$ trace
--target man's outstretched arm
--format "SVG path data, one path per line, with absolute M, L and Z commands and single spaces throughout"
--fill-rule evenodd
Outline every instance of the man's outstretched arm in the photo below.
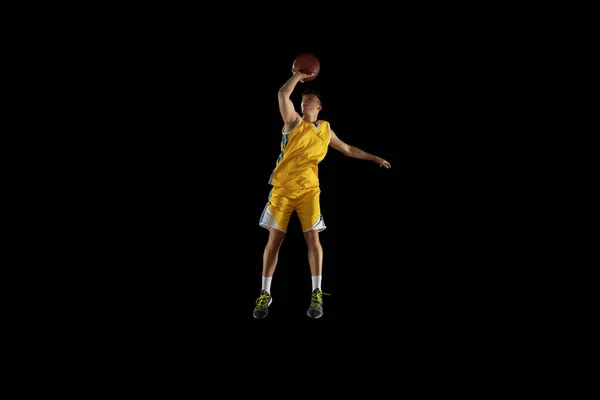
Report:
M 391 168 L 391 166 L 389 162 L 382 158 L 369 153 L 356 147 L 347 144 L 337 137 L 333 130 L 330 129 L 331 135 L 330 146 L 335 149 L 350 157 L 363 160 L 367 160 L 376 162 L 380 167 Z

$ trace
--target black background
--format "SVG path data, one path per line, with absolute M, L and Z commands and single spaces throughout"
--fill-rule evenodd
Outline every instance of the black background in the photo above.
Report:
M 495 122 L 486 121 L 487 139 L 479 136 L 487 110 L 482 104 L 482 73 L 493 60 L 473 56 L 481 47 L 479 40 L 429 35 L 427 30 L 400 29 L 395 32 L 374 32 L 369 37 L 328 39 L 298 35 L 291 41 L 271 32 L 219 37 L 219 41 L 193 40 L 182 34 L 130 36 L 98 61 L 103 73 L 94 84 L 98 91 L 96 150 L 102 153 L 94 175 L 100 182 L 95 199 L 100 205 L 94 214 L 103 233 L 98 241 L 101 278 L 109 281 L 118 303 L 127 304 L 125 314 L 174 321 L 237 322 L 306 321 L 311 288 L 306 248 L 297 217 L 293 215 L 271 286 L 274 299 L 267 321 L 253 321 L 252 311 L 261 286 L 262 256 L 269 232 L 257 224 L 271 190 L 267 182 L 280 150 L 282 122 L 278 109 L 277 92 L 290 76 L 293 59 L 300 53 L 311 52 L 319 58 L 322 70 L 313 82 L 299 83 L 291 99 L 299 107 L 300 91 L 310 85 L 323 95 L 323 109 L 318 117 L 328 121 L 342 141 L 388 160 L 393 168 L 385 169 L 372 162 L 349 158 L 332 149 L 320 166 L 322 215 L 328 228 L 320 234 L 324 252 L 323 281 L 325 315 L 320 321 L 396 321 L 400 318 L 423 319 L 435 314 L 454 315 L 454 310 L 477 307 L 466 298 L 485 288 L 489 271 L 476 287 L 470 283 L 480 274 L 481 250 L 487 246 L 483 232 L 489 199 L 496 195 L 486 186 L 493 173 L 481 167 L 491 151 L 489 133 L 496 129 Z

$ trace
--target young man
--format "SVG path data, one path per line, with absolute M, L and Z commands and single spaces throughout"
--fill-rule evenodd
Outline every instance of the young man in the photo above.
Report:
M 322 274 L 323 252 L 319 238 L 319 233 L 326 228 L 320 209 L 320 191 L 318 175 L 318 165 L 325 157 L 329 146 L 352 158 L 373 161 L 382 167 L 391 168 L 388 161 L 345 143 L 337 137 L 327 121 L 317 119 L 322 107 L 321 95 L 309 89 L 303 93 L 301 105 L 302 117 L 295 109 L 290 97 L 297 84 L 314 75 L 293 70 L 293 74 L 280 89 L 278 95 L 280 113 L 283 119 L 281 151 L 269 181 L 272 186 L 267 204 L 260 218 L 259 225 L 269 230 L 269 238 L 263 253 L 262 287 L 253 314 L 256 319 L 266 318 L 272 300 L 271 291 L 271 282 L 277 263 L 279 250 L 286 233 L 291 214 L 295 211 L 300 221 L 308 249 L 308 256 L 312 282 L 312 291 L 310 305 L 306 314 L 311 318 L 320 318 L 323 314 L 323 305 L 321 285 Z

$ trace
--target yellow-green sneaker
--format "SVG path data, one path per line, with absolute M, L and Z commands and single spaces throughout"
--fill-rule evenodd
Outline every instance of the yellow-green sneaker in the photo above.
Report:
M 268 308 L 272 302 L 272 296 L 267 292 L 261 289 L 260 295 L 257 299 L 253 314 L 254 318 L 258 319 L 262 319 L 266 317 L 268 313 Z
M 311 303 L 309 308 L 307 312 L 308 317 L 316 319 L 321 317 L 323 314 L 323 304 L 322 295 L 330 295 L 323 292 L 319 289 L 315 289 L 311 294 Z

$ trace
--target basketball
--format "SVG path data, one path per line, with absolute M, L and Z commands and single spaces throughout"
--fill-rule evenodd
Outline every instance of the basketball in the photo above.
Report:
M 306 78 L 304 82 L 312 80 L 319 74 L 320 70 L 320 63 L 317 57 L 311 53 L 302 53 L 297 56 L 293 62 L 292 71 L 297 71 L 305 73 L 316 73 L 312 77 Z

